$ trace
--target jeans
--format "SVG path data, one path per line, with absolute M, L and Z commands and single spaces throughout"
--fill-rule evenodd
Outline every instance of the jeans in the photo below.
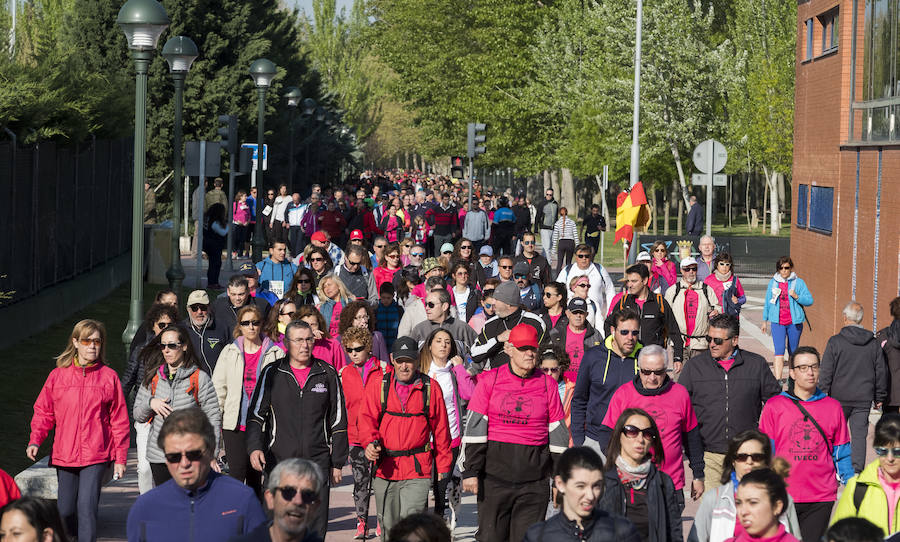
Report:
M 865 466 L 866 452 L 866 441 L 869 423 L 868 419 L 870 408 L 866 407 L 847 405 L 842 405 L 843 412 L 851 433 L 851 458 L 854 470 L 857 473 L 861 472 Z
M 785 356 L 785 339 L 787 338 L 788 345 L 787 348 L 787 354 L 790 355 L 793 351 L 797 349 L 802 331 L 802 324 L 796 324 L 782 325 L 774 322 L 770 322 L 771 326 L 771 332 L 774 348 L 774 354 L 777 356 Z
M 57 507 L 66 529 L 73 539 L 77 536 L 78 542 L 95 542 L 97 538 L 97 520 L 99 497 L 105 472 L 109 467 L 108 462 L 82 467 L 57 467 L 58 489 Z
M 547 229 L 542 228 L 540 231 L 540 242 L 542 250 L 543 255 L 549 261 L 547 262 L 552 262 L 551 251 L 553 228 Z
M 303 241 L 303 231 L 301 226 L 290 226 L 288 233 L 289 239 L 289 247 L 292 258 L 302 254 Z

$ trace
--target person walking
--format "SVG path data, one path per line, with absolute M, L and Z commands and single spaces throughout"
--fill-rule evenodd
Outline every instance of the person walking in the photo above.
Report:
M 566 285 L 570 285 L 573 278 L 581 276 L 587 276 L 590 286 L 587 296 L 596 306 L 597 312 L 602 315 L 608 313 L 611 301 L 615 296 L 615 287 L 609 273 L 601 264 L 593 262 L 593 255 L 590 247 L 584 243 L 575 247 L 575 262 L 558 270 L 556 281 Z
M 708 347 L 706 338 L 710 320 L 714 316 L 721 313 L 721 308 L 712 288 L 705 284 L 697 281 L 697 262 L 691 256 L 681 260 L 680 264 L 682 275 L 680 279 L 665 292 L 665 299 L 671 308 L 684 342 L 683 360 L 687 363 L 691 358 L 706 351 Z
M 664 279 L 667 284 L 675 284 L 677 277 L 675 263 L 669 257 L 669 253 L 666 242 L 662 241 L 655 241 L 649 252 L 652 258 L 651 263 L 651 272 L 655 275 Z
M 201 369 L 212 375 L 220 354 L 226 345 L 231 341 L 231 337 L 227 332 L 223 324 L 214 319 L 210 310 L 210 300 L 206 290 L 194 290 L 189 295 L 187 301 L 188 316 L 179 322 L 180 326 L 188 332 L 193 348 L 199 358 Z
M 865 464 L 869 412 L 874 402 L 875 408 L 881 408 L 888 395 L 888 374 L 883 349 L 871 332 L 860 325 L 864 312 L 860 303 L 850 302 L 842 309 L 843 326 L 839 333 L 829 339 L 822 357 L 821 368 L 818 378 L 818 386 L 826 394 L 839 401 L 850 427 L 853 470 L 859 474 Z
M 742 479 L 735 494 L 736 513 L 740 519 L 743 530 L 730 540 L 736 542 L 800 542 L 797 538 L 788 532 L 780 520 L 789 502 L 789 497 L 783 477 L 771 469 L 765 468 L 749 472 Z
M 883 406 L 883 412 L 900 412 L 900 296 L 892 300 L 890 304 L 890 313 L 893 319 L 890 325 L 879 331 L 876 335 L 876 339 L 884 351 L 890 385 L 888 397 Z
M 746 296 L 742 284 L 733 271 L 734 263 L 730 254 L 726 252 L 717 254 L 713 265 L 714 269 L 712 274 L 708 275 L 703 282 L 711 287 L 714 291 L 724 314 L 739 316 L 742 307 L 746 302 Z M 698 281 L 700 267 L 698 261 Z
M 545 198 L 536 206 L 536 215 L 533 222 L 535 226 L 535 232 L 540 234 L 540 239 L 543 255 L 548 261 L 552 260 L 551 251 L 553 244 L 553 236 L 554 226 L 557 220 L 559 213 L 559 205 L 554 199 L 554 191 L 551 187 L 545 190 Z
M 118 376 L 115 371 L 106 365 L 106 329 L 100 321 L 86 319 L 78 322 L 73 328 L 65 349 L 56 359 L 56 368 L 51 371 L 34 404 L 30 435 L 25 452 L 29 460 L 36 461 L 39 448 L 51 430 L 55 430 L 51 464 L 56 470 L 58 486 L 58 508 L 68 533 L 82 542 L 94 542 L 97 538 L 97 519 L 99 498 L 104 475 L 112 462 L 115 478 L 124 476 L 128 452 L 130 428 L 126 402 Z
M 552 238 L 552 252 L 557 255 L 557 273 L 561 272 L 564 266 L 571 265 L 575 249 L 577 238 L 577 226 L 573 219 L 568 217 L 568 212 L 566 206 L 559 209 L 560 218 L 554 223 Z
M 592 204 L 588 215 L 583 220 L 582 228 L 583 242 L 591 247 L 592 251 L 595 255 L 599 253 L 599 249 L 601 233 L 606 231 L 607 225 L 604 216 L 600 214 L 600 206 L 596 204 Z
M 795 274 L 792 258 L 783 255 L 776 263 L 776 273 L 768 283 L 766 301 L 764 305 L 762 330 L 765 334 L 771 332 L 775 353 L 773 370 L 776 378 L 781 382 L 784 362 L 785 344 L 787 340 L 787 354 L 790 355 L 798 346 L 806 316 L 805 308 L 813 304 L 813 297 L 804 281 Z
M 491 232 L 491 226 L 488 214 L 474 202 L 472 207 L 468 209 L 463 220 L 462 237 L 470 240 L 473 246 L 473 250 L 481 250 L 482 246 L 486 245 L 490 238 Z
M 699 204 L 696 196 L 692 195 L 689 199 L 689 209 L 686 220 L 686 231 L 689 236 L 698 237 L 702 234 L 705 220 L 703 206 Z
M 203 250 L 207 255 L 208 262 L 207 279 L 207 288 L 218 290 L 223 289 L 219 282 L 222 260 L 222 252 L 225 247 L 227 236 L 227 218 L 226 207 L 219 203 L 215 203 L 209 209 L 204 216 Z

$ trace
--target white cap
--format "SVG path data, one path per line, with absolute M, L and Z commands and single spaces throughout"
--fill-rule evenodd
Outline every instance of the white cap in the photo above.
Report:
M 639 252 L 636 258 L 636 262 L 643 262 L 648 261 L 646 262 L 652 261 L 652 259 L 648 251 L 642 251 L 640 252 Z
M 683 268 L 692 265 L 697 265 L 697 262 L 693 257 L 689 256 L 685 258 L 683 258 L 680 262 L 680 267 Z

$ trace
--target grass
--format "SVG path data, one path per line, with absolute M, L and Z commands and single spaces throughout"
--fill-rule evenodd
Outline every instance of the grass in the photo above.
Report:
M 8 348 L 0 350 L 0 371 L 7 376 L 0 380 L 0 396 L 4 397 L 4 407 L 0 413 L 0 466 L 13 476 L 31 464 L 24 454 L 29 439 L 33 405 L 49 373 L 55 366 L 54 358 L 64 349 L 74 324 L 85 318 L 98 319 L 106 325 L 108 337 L 107 356 L 109 365 L 121 374 L 126 366 L 126 353 L 121 339 L 121 335 L 128 321 L 130 298 L 130 283 L 126 283 L 105 298 L 43 331 Z M 153 302 L 156 292 L 161 286 L 144 284 L 144 309 Z M 52 436 L 46 439 L 40 450 L 40 457 L 50 453 Z

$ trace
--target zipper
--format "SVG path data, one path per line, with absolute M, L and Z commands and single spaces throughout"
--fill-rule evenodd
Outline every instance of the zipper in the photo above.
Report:
M 725 371 L 725 428 L 725 432 L 726 440 L 730 440 L 729 421 L 729 390 L 728 371 Z
M 190 504 L 190 522 L 189 526 L 190 540 L 194 541 L 194 525 L 195 501 L 192 497 Z

